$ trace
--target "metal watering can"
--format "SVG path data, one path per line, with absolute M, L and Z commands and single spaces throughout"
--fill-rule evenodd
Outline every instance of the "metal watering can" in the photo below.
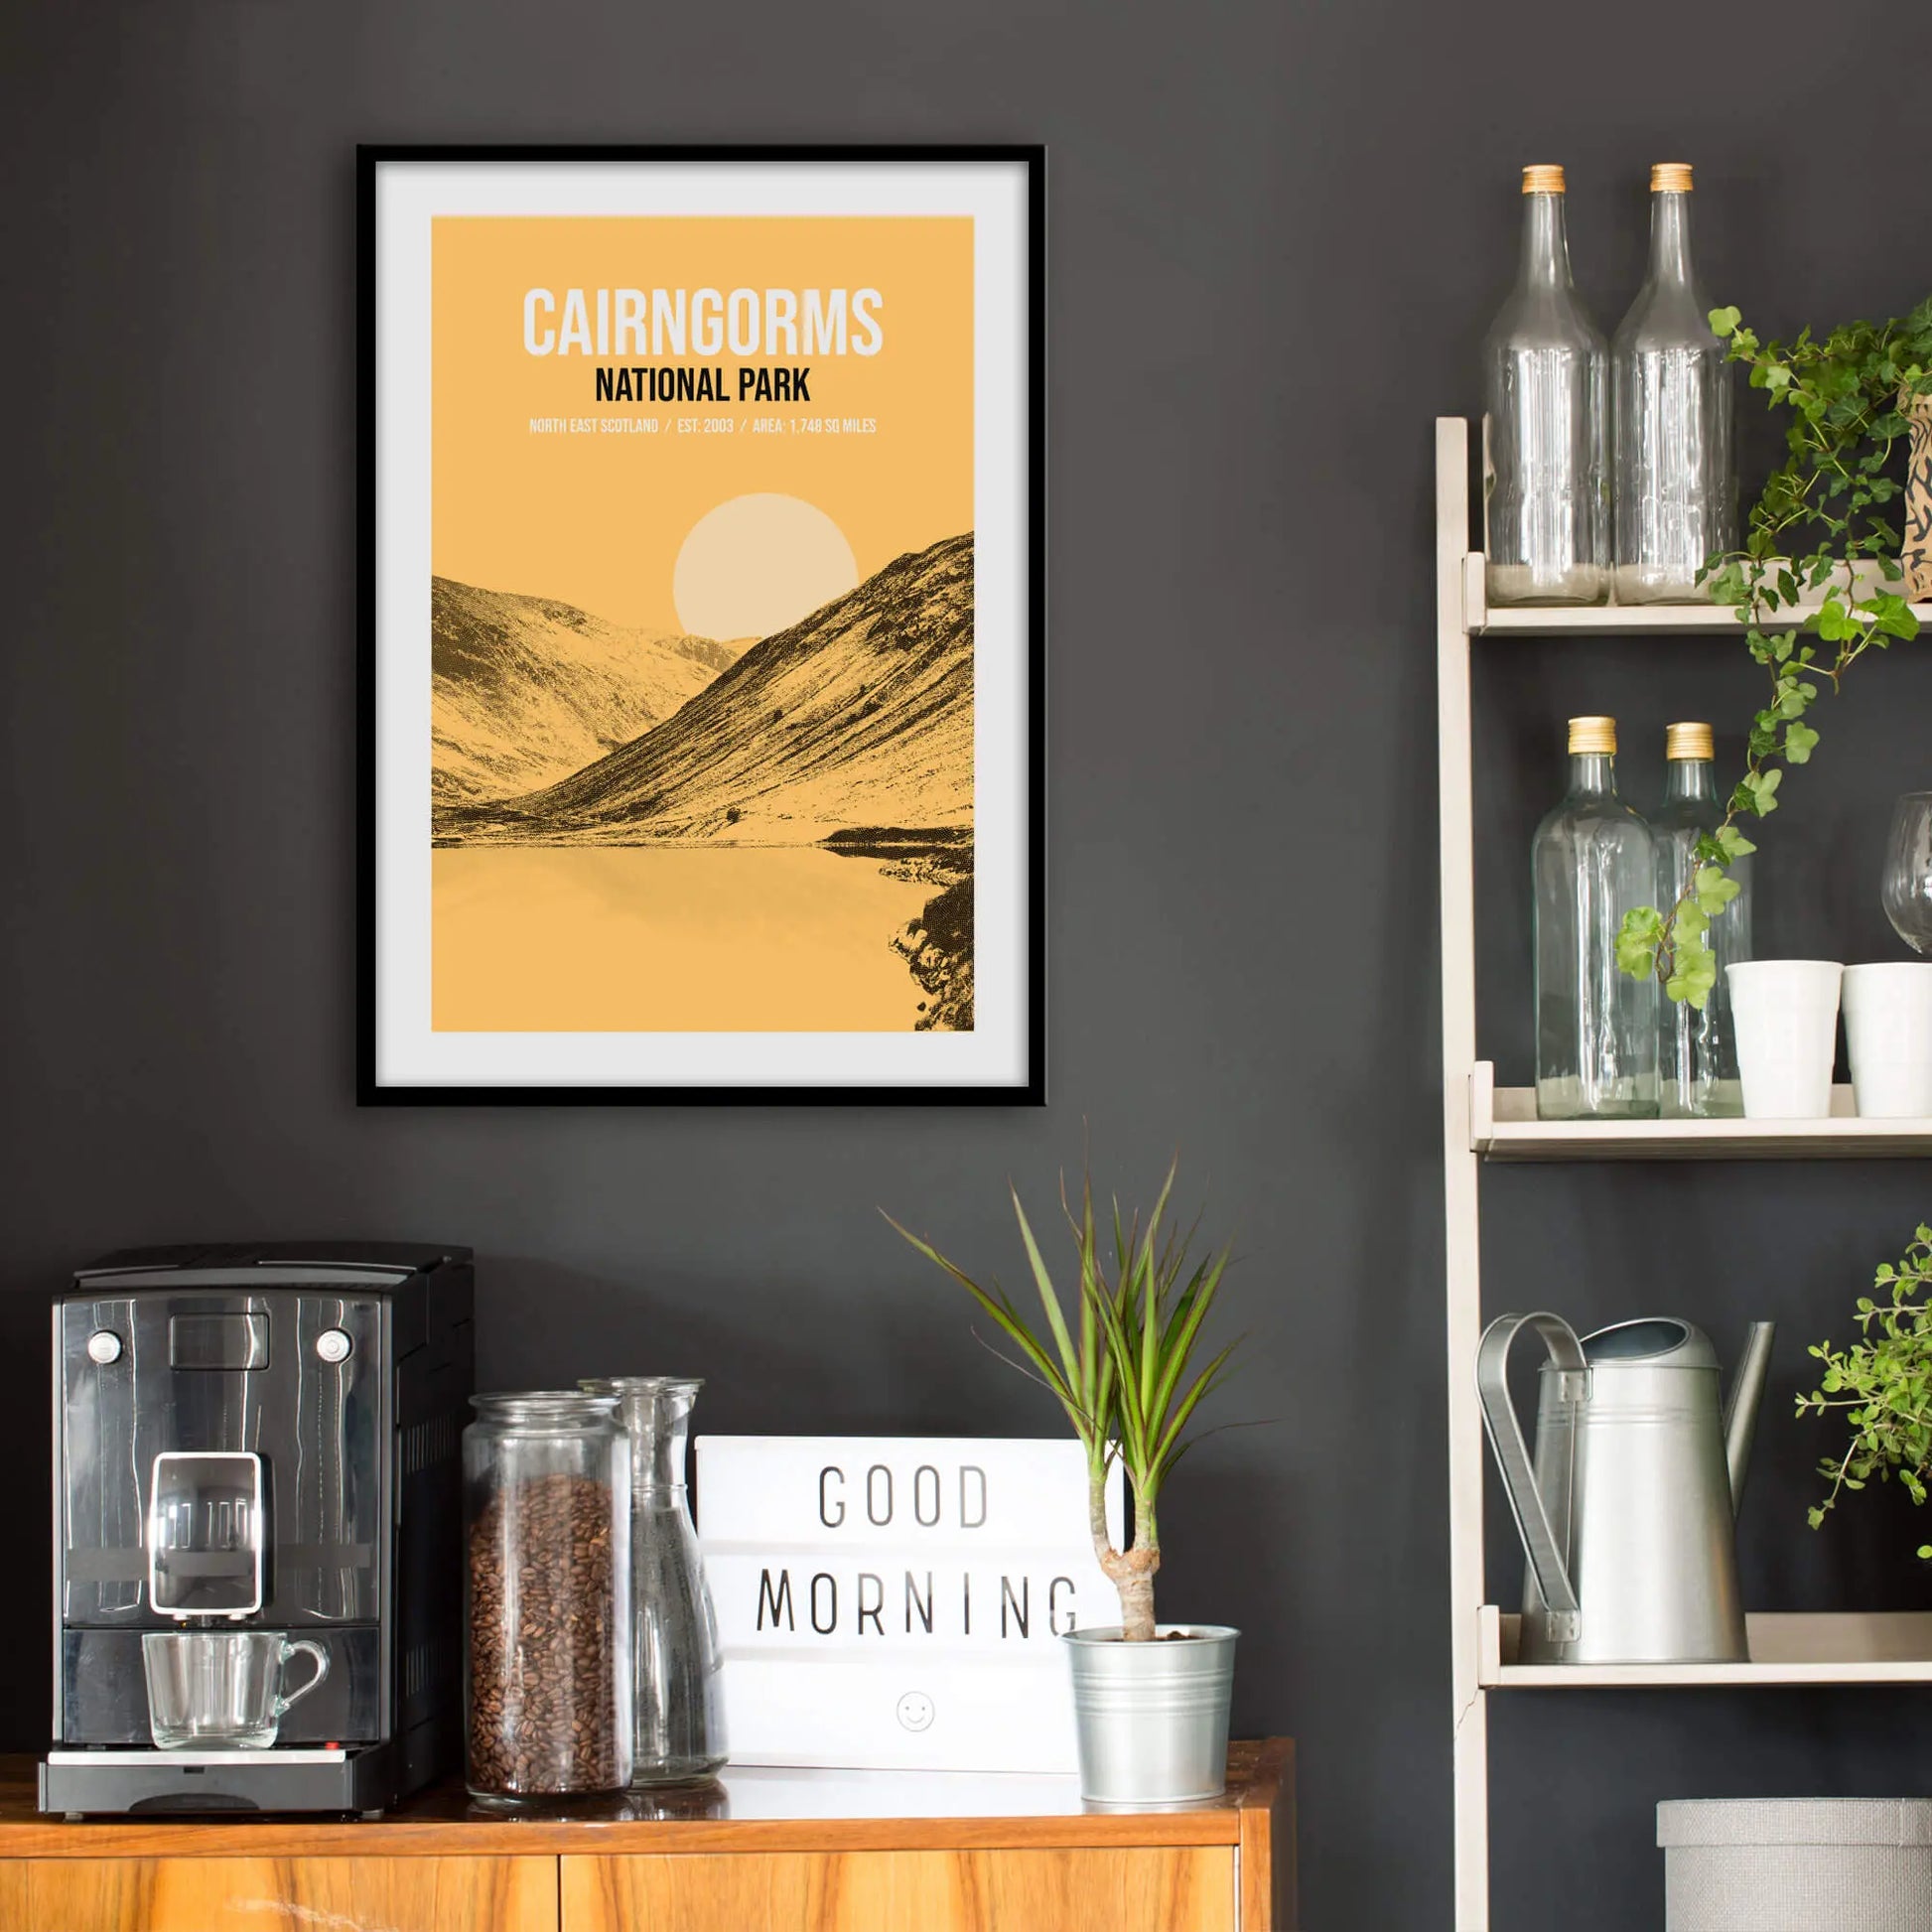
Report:
M 1774 1323 L 1752 1322 L 1725 1404 L 1720 1409 L 1720 1362 L 1708 1336 L 1681 1318 L 1645 1318 L 1605 1327 L 1582 1339 L 1555 1313 L 1500 1315 L 1482 1333 L 1475 1374 L 1484 1421 L 1528 1561 L 1518 1660 L 1525 1663 L 1732 1662 L 1749 1658 L 1732 1535 L 1772 1349 Z M 1541 1368 L 1534 1470 L 1506 1385 L 1508 1349 L 1523 1327 L 1533 1327 L 1549 1351 Z

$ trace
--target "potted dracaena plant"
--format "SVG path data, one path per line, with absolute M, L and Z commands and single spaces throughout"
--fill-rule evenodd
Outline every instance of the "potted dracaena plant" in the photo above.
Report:
M 1086 1452 L 1089 1527 L 1098 1564 L 1119 1592 L 1121 1623 L 1067 1632 L 1083 1797 L 1098 1802 L 1146 1804 L 1209 1799 L 1223 1790 L 1236 1629 L 1214 1625 L 1167 1626 L 1155 1620 L 1155 1579 L 1161 1565 L 1160 1504 L 1165 1481 L 1187 1445 L 1199 1406 L 1227 1375 L 1237 1342 L 1207 1353 L 1202 1332 L 1230 1258 L 1227 1250 L 1190 1262 L 1194 1230 L 1177 1230 L 1166 1221 L 1176 1169 L 1172 1165 L 1145 1228 L 1114 1204 L 1105 1235 L 1097 1226 L 1089 1177 L 1076 1216 L 1061 1189 L 1061 1206 L 1074 1240 L 1077 1284 L 1062 1301 L 1016 1190 L 1010 1190 L 1041 1316 L 1032 1322 L 999 1285 L 983 1286 L 888 1215 L 897 1232 L 968 1291 L 1020 1357 L 1014 1364 L 1051 1391 Z M 1133 1537 L 1117 1548 L 1109 1531 L 1105 1491 L 1116 1458 L 1124 1467 L 1133 1503 Z

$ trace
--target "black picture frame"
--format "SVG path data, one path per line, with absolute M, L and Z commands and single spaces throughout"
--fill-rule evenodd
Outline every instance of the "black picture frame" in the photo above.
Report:
M 357 898 L 356 943 L 357 997 L 356 1097 L 360 1106 L 1044 1106 L 1046 1099 L 1046 828 L 1045 750 L 1046 717 L 1045 150 L 1041 144 L 374 144 L 357 146 L 357 542 L 358 546 Z M 1026 670 L 1026 1016 L 1024 1077 L 1012 1083 L 960 1085 L 397 1085 L 378 1079 L 377 862 L 378 548 L 382 515 L 377 473 L 377 182 L 385 164 L 413 162 L 534 165 L 594 162 L 994 164 L 1024 167 L 1026 180 L 1027 357 Z

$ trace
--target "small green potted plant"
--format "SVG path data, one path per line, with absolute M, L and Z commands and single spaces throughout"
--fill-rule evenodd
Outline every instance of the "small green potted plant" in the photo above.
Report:
M 1874 1475 L 1881 1481 L 1894 1474 L 1915 1504 L 1925 1504 L 1932 1472 L 1932 1301 L 1920 1297 L 1932 1284 L 1932 1226 L 1920 1225 L 1901 1260 L 1877 1268 L 1872 1296 L 1860 1296 L 1856 1310 L 1862 1337 L 1844 1349 L 1820 1342 L 1808 1351 L 1825 1365 L 1818 1390 L 1796 1398 L 1798 1415 L 1843 1411 L 1854 1433 L 1843 1452 L 1822 1458 L 1818 1471 L 1832 1485 L 1823 1503 L 1811 1506 L 1808 1520 L 1816 1530 L 1844 1492 L 1862 1490 Z M 1918 1547 L 1919 1558 L 1932 1560 L 1932 1542 Z
M 1054 1395 L 1086 1453 L 1089 1526 L 1097 1561 L 1120 1594 L 1121 1623 L 1068 1632 L 1082 1795 L 1093 1802 L 1143 1805 L 1211 1799 L 1223 1792 L 1236 1629 L 1218 1625 L 1170 1626 L 1156 1621 L 1154 1591 L 1161 1559 L 1159 1508 L 1164 1482 L 1191 1439 L 1187 1433 L 1202 1403 L 1227 1375 L 1236 1342 L 1207 1355 L 1201 1334 L 1230 1258 L 1226 1250 L 1190 1264 L 1193 1231 L 1171 1228 L 1165 1220 L 1176 1171 L 1172 1166 L 1145 1228 L 1113 1206 L 1106 1238 L 1097 1229 L 1090 1178 L 1076 1216 L 1062 1188 L 1061 1204 L 1076 1247 L 1078 1285 L 1063 1303 L 1015 1189 L 1012 1200 L 1042 1318 L 1032 1323 L 1000 1286 L 982 1287 L 926 1242 L 886 1216 L 905 1240 L 964 1287 L 1019 1353 L 1018 1365 Z M 1106 1486 L 1116 1458 L 1124 1465 L 1133 1503 L 1133 1535 L 1124 1548 L 1115 1547 L 1107 1523 Z

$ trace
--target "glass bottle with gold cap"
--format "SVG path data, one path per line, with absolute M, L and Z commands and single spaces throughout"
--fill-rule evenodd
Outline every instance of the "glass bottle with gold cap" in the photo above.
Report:
M 1488 598 L 1495 603 L 1599 604 L 1606 597 L 1609 561 L 1607 392 L 1607 349 L 1573 286 L 1566 230 L 1564 169 L 1541 164 L 1522 171 L 1523 240 L 1518 280 L 1484 341 L 1484 511 Z
M 1648 1119 L 1658 1114 L 1658 994 L 1654 979 L 1635 979 L 1618 971 L 1616 936 L 1625 913 L 1652 902 L 1656 884 L 1652 835 L 1643 818 L 1618 797 L 1615 781 L 1616 721 L 1599 715 L 1569 720 L 1569 787 L 1563 800 L 1538 826 L 1533 845 L 1537 1094 L 1539 1119 Z
M 1708 559 L 1735 545 L 1735 490 L 1732 470 L 1732 384 L 1725 345 L 1710 329 L 1708 302 L 1695 274 L 1691 249 L 1692 167 L 1684 163 L 1662 163 L 1652 168 L 1650 260 L 1646 281 L 1616 333 L 1611 351 L 1614 459 L 1615 598 L 1618 603 L 1704 602 L 1709 595 L 1697 579 Z
M 1751 861 L 1746 857 L 1733 861 L 1727 873 L 1740 886 L 1737 896 L 1711 922 L 1707 936 L 1718 962 L 1718 978 L 1701 1011 L 1687 1003 L 1662 1002 L 1660 1114 L 1672 1118 L 1738 1117 L 1743 1112 L 1726 966 L 1752 958 Z M 1667 779 L 1664 800 L 1651 819 L 1657 874 L 1656 904 L 1667 916 L 1688 891 L 1698 863 L 1695 847 L 1724 817 L 1715 782 L 1713 733 L 1709 723 L 1685 722 L 1666 727 Z

